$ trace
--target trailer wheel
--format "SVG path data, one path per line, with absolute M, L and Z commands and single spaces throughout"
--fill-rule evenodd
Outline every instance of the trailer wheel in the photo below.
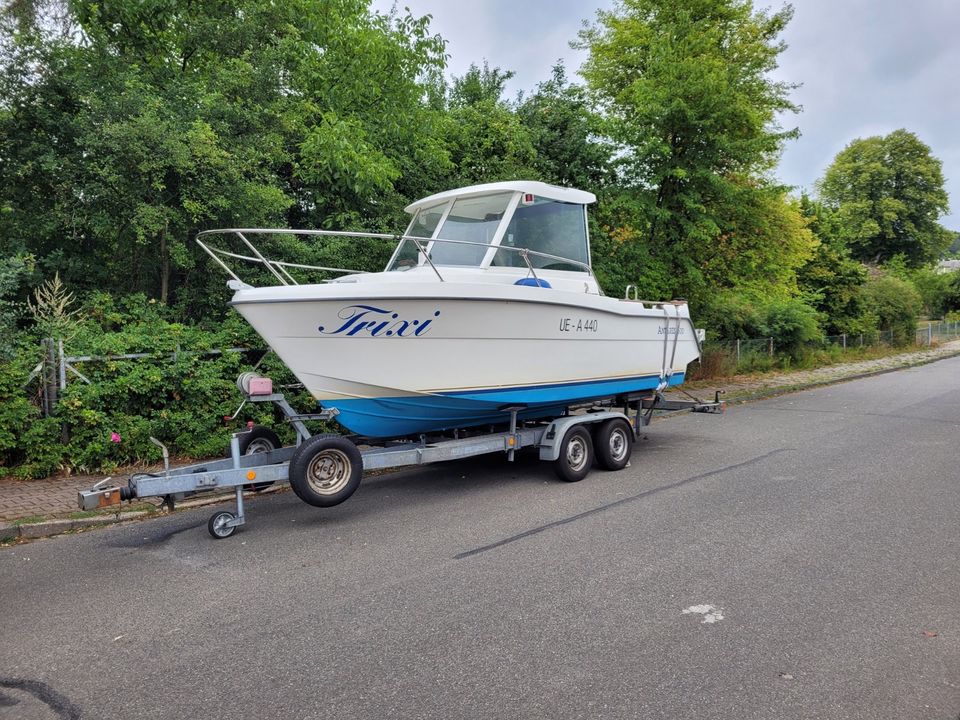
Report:
M 595 446 L 598 465 L 604 469 L 609 470 L 619 470 L 625 467 L 629 462 L 632 451 L 633 431 L 629 423 L 621 418 L 615 418 L 605 421 L 598 427 L 595 437 Z
M 242 433 L 238 439 L 240 448 L 240 455 L 247 455 L 270 451 L 281 448 L 282 444 L 276 433 L 271 429 L 266 426 L 255 425 L 246 432 Z
M 269 427 L 255 425 L 238 438 L 240 455 L 250 455 L 267 452 L 281 448 L 282 444 L 276 433 Z M 272 486 L 274 481 L 254 483 L 248 487 L 255 492 L 260 492 Z
M 208 521 L 208 530 L 215 539 L 224 539 L 230 537 L 235 533 L 237 527 L 227 524 L 235 519 L 235 514 L 225 511 L 220 511 L 211 516 Z
M 362 458 L 358 449 L 352 442 L 336 434 L 326 434 L 312 437 L 297 449 L 289 465 L 289 479 L 292 488 L 299 498 L 308 504 L 319 507 L 330 507 L 346 501 L 358 488 L 362 475 Z
M 559 457 L 554 463 L 554 470 L 560 479 L 567 482 L 577 482 L 583 479 L 590 471 L 593 461 L 593 444 L 589 431 L 581 425 L 575 425 L 568 430 L 561 443 Z

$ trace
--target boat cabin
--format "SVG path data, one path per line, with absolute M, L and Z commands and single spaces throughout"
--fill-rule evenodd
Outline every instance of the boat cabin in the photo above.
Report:
M 413 216 L 404 237 L 387 266 L 386 271 L 402 271 L 430 265 L 449 268 L 501 269 L 515 269 L 538 275 L 537 271 L 556 271 L 591 274 L 586 205 L 595 202 L 595 196 L 588 192 L 531 181 L 510 181 L 466 187 L 433 195 L 411 204 L 405 210 Z

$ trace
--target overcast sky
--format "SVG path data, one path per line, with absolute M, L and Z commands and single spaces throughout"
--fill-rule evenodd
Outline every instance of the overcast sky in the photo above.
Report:
M 940 221 L 950 229 L 960 229 L 960 0 L 794 0 L 795 16 L 783 36 L 789 47 L 781 56 L 776 79 L 804 84 L 792 96 L 803 112 L 783 118 L 784 127 L 799 127 L 803 137 L 788 144 L 777 174 L 785 184 L 810 190 L 838 152 L 852 140 L 905 128 L 915 133 L 942 162 L 952 211 Z M 517 73 L 507 88 L 511 94 L 532 91 L 537 83 L 548 78 L 553 64 L 562 57 L 573 80 L 586 55 L 569 47 L 585 20 L 594 21 L 597 8 L 611 9 L 614 0 L 400 0 L 415 16 L 432 15 L 431 28 L 448 41 L 448 75 L 462 75 L 471 64 L 489 61 L 490 65 Z M 755 7 L 779 9 L 784 3 L 754 0 Z M 392 0 L 373 0 L 374 10 L 389 11 Z

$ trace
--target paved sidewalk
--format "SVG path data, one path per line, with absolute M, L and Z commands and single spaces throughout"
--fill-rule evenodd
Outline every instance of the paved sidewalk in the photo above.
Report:
M 97 481 L 89 476 L 63 476 L 37 480 L 18 480 L 11 478 L 0 478 L 0 521 L 10 521 L 19 519 L 60 515 L 77 510 L 77 491 Z
M 723 390 L 728 402 L 794 390 L 925 363 L 960 354 L 960 339 L 935 347 L 878 359 L 830 366 L 812 370 L 734 377 L 720 384 L 698 383 L 691 393 L 703 399 L 711 399 L 717 390 Z M 64 517 L 77 510 L 77 494 L 79 490 L 88 488 L 102 476 L 62 476 L 39 480 L 26 481 L 0 477 L 0 524 L 27 518 L 49 518 Z

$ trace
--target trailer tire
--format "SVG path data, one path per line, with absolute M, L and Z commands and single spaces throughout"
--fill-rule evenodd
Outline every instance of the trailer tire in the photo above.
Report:
M 269 427 L 255 425 L 238 437 L 240 456 L 251 455 L 274 450 L 282 448 L 282 444 L 276 433 Z M 248 487 L 255 492 L 260 492 L 272 486 L 274 481 L 254 483 Z
M 225 511 L 220 511 L 211 516 L 208 521 L 208 530 L 211 536 L 216 539 L 225 539 L 231 536 L 235 533 L 237 526 L 229 526 L 228 523 L 236 519 L 235 514 Z
M 357 490 L 362 477 L 362 457 L 356 446 L 344 437 L 332 433 L 312 437 L 298 448 L 290 462 L 289 471 L 290 485 L 299 498 L 308 504 L 318 507 L 332 507 L 345 501 Z
M 271 429 L 265 426 L 255 425 L 252 428 L 240 434 L 238 438 L 241 455 L 247 455 L 270 451 L 281 448 L 282 444 L 276 433 Z
M 622 469 L 628 465 L 631 455 L 634 436 L 633 430 L 628 421 L 621 418 L 614 418 L 601 423 L 596 431 L 594 442 L 598 465 L 604 469 L 613 471 Z
M 587 476 L 593 463 L 594 452 L 592 439 L 589 431 L 582 425 L 575 425 L 567 431 L 560 445 L 559 458 L 554 461 L 554 469 L 558 477 L 565 482 L 578 482 Z

